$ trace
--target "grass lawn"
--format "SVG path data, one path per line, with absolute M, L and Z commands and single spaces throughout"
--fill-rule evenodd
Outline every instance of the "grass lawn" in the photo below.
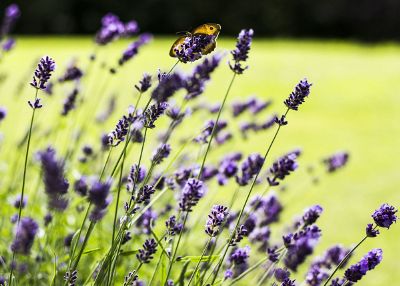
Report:
M 392 44 L 369 46 L 347 42 L 315 41 L 256 40 L 250 54 L 249 69 L 234 82 L 229 101 L 244 99 L 252 95 L 273 100 L 273 105 L 258 118 L 263 119 L 273 112 L 282 113 L 285 107 L 282 103 L 300 79 L 307 77 L 313 84 L 311 95 L 297 112 L 290 112 L 288 118 L 289 123 L 280 133 L 267 165 L 280 155 L 296 147 L 300 147 L 304 154 L 299 158 L 300 169 L 288 178 L 286 192 L 276 191 L 283 202 L 285 209 L 281 221 L 288 223 L 306 207 L 318 203 L 325 209 L 318 225 L 323 229 L 323 235 L 316 251 L 320 253 L 333 244 L 339 243 L 348 246 L 355 244 L 364 236 L 366 223 L 371 222 L 371 213 L 385 201 L 400 208 L 400 172 L 398 160 L 400 155 L 400 46 Z M 19 181 L 14 182 L 15 189 L 9 190 L 10 184 L 22 175 L 22 168 L 11 169 L 13 162 L 22 167 L 22 150 L 18 152 L 15 146 L 25 133 L 31 113 L 25 102 L 35 95 L 27 83 L 21 89 L 20 84 L 29 81 L 38 58 L 45 54 L 51 55 L 57 63 L 57 76 L 61 75 L 67 63 L 75 58 L 80 66 L 87 65 L 87 58 L 93 47 L 89 38 L 20 38 L 14 51 L 0 62 L 0 74 L 8 75 L 0 87 L 0 105 L 8 108 L 8 117 L 0 126 L 3 140 L 0 146 L 0 197 L 6 202 L 19 192 Z M 81 142 L 99 146 L 99 138 L 102 132 L 109 132 L 130 104 L 134 104 L 137 95 L 134 88 L 144 71 L 155 74 L 158 68 L 168 70 L 175 62 L 167 56 L 172 39 L 156 38 L 152 43 L 141 50 L 138 56 L 121 69 L 110 80 L 106 72 L 99 71 L 88 84 L 92 91 L 85 94 L 89 104 L 93 106 L 92 112 L 79 113 L 79 109 L 71 115 L 74 119 L 55 122 L 63 101 L 71 86 L 57 87 L 54 97 L 42 96 L 44 107 L 38 111 L 37 121 L 41 133 L 34 133 L 33 152 L 51 143 L 56 145 L 58 150 L 67 150 L 71 127 L 81 120 L 86 120 L 105 108 L 106 100 L 100 94 L 117 95 L 116 111 L 103 126 L 91 124 L 84 134 Z M 380 236 L 366 241 L 350 261 L 355 262 L 369 250 L 378 247 L 383 248 L 384 260 L 380 265 L 359 282 L 359 286 L 395 285 L 400 279 L 398 257 L 400 253 L 400 228 L 395 224 L 390 231 L 382 230 Z M 189 255 L 200 255 L 200 248 L 206 239 L 203 229 L 210 203 L 227 203 L 236 187 L 233 183 L 222 189 L 214 184 L 209 188 L 208 195 L 198 207 L 203 210 L 203 217 L 197 225 L 194 217 L 190 222 L 193 242 L 187 241 L 185 249 Z M 228 51 L 233 48 L 235 42 L 221 38 L 217 50 L 227 54 L 206 89 L 206 93 L 197 101 L 216 104 L 221 101 L 231 77 L 230 71 L 225 64 L 230 56 Z M 272 136 L 272 130 L 251 135 L 247 140 L 236 140 L 213 151 L 209 161 L 217 163 L 222 154 L 233 151 L 242 151 L 246 154 L 257 152 L 263 153 Z M 334 174 L 327 176 L 321 165 L 321 159 L 340 149 L 350 151 L 350 165 Z M 28 174 L 27 194 L 36 204 L 28 206 L 27 213 L 44 212 L 45 205 L 40 203 L 43 195 L 34 196 L 38 179 L 39 169 L 37 163 Z M 201 114 L 179 127 L 178 135 L 188 137 L 199 131 L 207 119 L 206 114 Z M 100 61 L 106 60 L 108 64 L 114 63 L 128 42 L 119 42 L 98 53 Z M 109 241 L 110 224 L 103 222 L 97 230 L 92 246 L 96 246 L 96 239 L 105 243 Z M 0 211 L 6 228 L 0 231 L 2 237 L 10 237 L 9 217 L 12 213 L 12 207 L 8 206 Z M 246 115 L 230 125 L 235 137 L 240 137 L 238 125 L 241 120 L 251 119 Z M 73 178 L 77 172 L 89 172 L 86 167 L 68 169 L 69 177 Z M 273 239 L 279 239 L 281 227 L 274 227 Z M 236 206 L 240 204 L 248 187 L 241 190 Z M 139 153 L 134 149 L 129 164 L 133 164 Z M 184 66 L 179 64 L 178 69 L 188 71 L 194 64 Z M 301 269 L 297 281 L 301 283 L 305 269 Z M 71 225 L 77 224 L 72 217 L 64 220 Z M 314 176 L 319 178 L 319 184 L 311 183 Z M 306 170 L 311 167 L 315 168 L 312 175 Z M 151 154 L 152 150 L 146 147 L 145 154 Z M 230 118 L 229 113 L 225 111 L 224 118 Z M 50 136 L 44 135 L 46 130 L 51 132 Z M 194 253 L 189 250 L 198 245 Z M 194 145 L 193 152 L 199 152 Z M 150 134 L 154 140 L 156 133 Z

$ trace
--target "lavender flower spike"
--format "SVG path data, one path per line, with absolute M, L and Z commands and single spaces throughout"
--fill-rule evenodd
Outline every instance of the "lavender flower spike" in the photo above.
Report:
M 140 35 L 138 40 L 130 44 L 126 50 L 123 53 L 121 57 L 118 62 L 119 64 L 120 65 L 126 64 L 125 63 L 136 55 L 138 54 L 138 52 L 139 48 L 151 41 L 152 37 L 152 35 L 150 34 L 145 33 L 145 34 Z
M 55 61 L 51 58 L 47 56 L 44 56 L 39 62 L 34 74 L 32 82 L 30 84 L 37 89 L 42 89 L 42 90 L 46 89 L 46 85 L 50 78 L 52 74 L 51 74 L 55 69 Z
M 92 186 L 88 193 L 88 199 L 91 204 L 95 206 L 94 207 L 89 216 L 90 220 L 95 222 L 101 220 L 105 214 L 106 212 L 107 207 L 111 202 L 111 196 L 109 196 L 111 184 L 109 183 L 103 183 L 99 181 L 96 181 Z
M 351 266 L 345 272 L 345 277 L 348 281 L 352 282 L 356 282 L 360 280 L 367 272 L 368 271 L 373 269 L 381 262 L 383 257 L 382 254 L 382 249 L 373 249 L 357 263 Z
M 233 64 L 229 64 L 230 67 L 233 72 L 237 74 L 242 74 L 248 67 L 249 66 L 243 67 L 241 62 L 245 62 L 248 58 L 248 55 L 250 48 L 254 31 L 251 29 L 243 29 L 239 34 L 238 38 L 237 39 L 236 49 L 231 52 L 233 56 Z
M 191 177 L 186 183 L 183 189 L 181 198 L 179 204 L 180 209 L 183 211 L 190 212 L 195 205 L 197 205 L 198 201 L 204 196 L 205 190 L 204 186 L 202 181 L 192 178 Z
M 298 110 L 299 105 L 300 106 L 303 102 L 304 103 L 305 99 L 310 93 L 310 88 L 313 84 L 308 83 L 307 79 L 304 79 L 299 82 L 296 86 L 294 90 L 284 102 L 284 104 L 289 108 L 287 109 Z
M 143 93 L 147 91 L 151 86 L 151 75 L 145 73 L 143 76 L 142 80 L 140 80 L 138 85 L 135 85 L 135 88 L 141 93 Z
M 219 232 L 219 228 L 225 220 L 228 215 L 227 207 L 220 205 L 214 205 L 208 217 L 206 224 L 205 232 L 211 237 L 215 237 Z
M 383 204 L 379 209 L 374 212 L 372 216 L 376 224 L 380 227 L 387 228 L 389 229 L 392 224 L 396 222 L 397 218 L 396 213 L 398 210 L 394 207 L 388 204 Z
M 153 257 L 153 254 L 156 253 L 157 249 L 157 244 L 155 240 L 153 239 L 148 239 L 144 242 L 143 247 L 143 249 L 139 249 L 139 252 L 136 256 L 137 258 L 140 262 L 145 264 L 150 262 Z
M 69 185 L 68 181 L 64 177 L 64 168 L 62 160 L 57 161 L 56 152 L 53 148 L 49 147 L 44 151 L 40 152 L 39 155 L 43 171 L 43 179 L 45 186 L 45 191 L 48 198 L 48 205 L 50 209 L 53 209 L 58 211 L 62 211 L 66 209 L 68 205 L 68 200 L 65 196 L 68 191 Z
M 25 255 L 29 254 L 33 244 L 34 240 L 39 228 L 38 224 L 30 217 L 25 217 L 20 220 L 18 227 L 17 225 L 16 231 L 15 238 L 11 245 L 11 250 L 16 253 Z

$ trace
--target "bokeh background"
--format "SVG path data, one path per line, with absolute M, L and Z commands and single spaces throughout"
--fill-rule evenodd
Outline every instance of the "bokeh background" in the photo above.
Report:
M 301 169 L 288 181 L 288 192 L 281 194 L 286 207 L 283 220 L 289 220 L 309 205 L 319 203 L 326 209 L 319 224 L 324 232 L 316 253 L 337 242 L 349 246 L 357 242 L 364 234 L 365 225 L 371 221 L 370 214 L 384 202 L 400 207 L 399 147 L 400 143 L 400 47 L 397 42 L 400 38 L 400 1 L 391 0 L 327 1 L 287 0 L 249 1 L 163 1 L 159 0 L 137 1 L 38 0 L 34 1 L 16 1 L 21 8 L 22 15 L 15 28 L 18 42 L 14 52 L 4 59 L 4 66 L 11 66 L 6 84 L 1 87 L 0 104 L 8 108 L 10 119 L 5 121 L 0 127 L 5 136 L 14 132 L 20 133 L 18 138 L 23 135 L 29 114 L 19 112 L 31 92 L 28 86 L 24 87 L 21 94 L 15 94 L 20 89 L 14 82 L 23 82 L 36 60 L 45 53 L 51 55 L 61 67 L 75 57 L 83 67 L 93 50 L 92 38 L 105 12 L 115 12 L 124 21 L 136 19 L 142 30 L 155 34 L 155 38 L 108 88 L 118 96 L 118 111 L 107 123 L 110 130 L 127 105 L 133 102 L 133 86 L 145 71 L 152 72 L 159 68 L 168 69 L 175 61 L 167 56 L 175 31 L 188 30 L 203 22 L 219 22 L 223 27 L 217 51 L 224 52 L 234 48 L 234 37 L 241 28 L 250 27 L 255 30 L 256 38 L 249 59 L 249 70 L 235 83 L 231 99 L 242 99 L 254 95 L 274 101 L 272 109 L 277 112 L 283 112 L 282 101 L 300 79 L 306 76 L 314 85 L 311 96 L 300 110 L 290 114 L 288 127 L 284 129 L 274 149 L 273 158 L 295 147 L 301 147 L 304 153 L 300 160 Z M 384 249 L 384 262 L 357 285 L 364 286 L 397 285 L 400 280 L 398 257 L 400 253 L 400 228 L 395 224 L 390 231 L 385 231 L 377 238 L 368 240 L 355 255 L 354 262 L 374 246 Z M 214 162 L 224 153 L 236 148 L 246 152 L 262 152 L 272 133 L 262 133 L 234 146 L 228 144 L 219 150 Z M 343 149 L 350 153 L 350 162 L 346 168 L 331 176 L 325 174 L 321 165 L 323 157 Z M 203 100 L 218 104 L 229 80 L 228 68 L 218 70 Z M 107 50 L 108 59 L 116 59 L 129 43 L 123 39 Z M 58 113 L 65 96 L 53 100 L 48 112 Z M 96 139 L 103 130 L 94 126 L 91 131 Z M 43 112 L 38 119 L 43 124 L 51 115 Z M 216 200 L 223 203 L 225 194 L 215 193 Z M 317 173 L 310 175 L 307 171 L 311 165 Z M 12 2 L 1 1 L 0 10 Z M 4 150 L 12 150 L 11 142 L 6 144 Z M 202 224 L 191 226 L 201 232 Z M 318 184 L 313 183 L 313 177 L 321 178 Z M 181 66 L 181 70 L 190 70 L 190 66 Z M 2 153 L 2 159 L 8 159 L 7 154 Z M 5 96 L 8 92 L 14 96 Z

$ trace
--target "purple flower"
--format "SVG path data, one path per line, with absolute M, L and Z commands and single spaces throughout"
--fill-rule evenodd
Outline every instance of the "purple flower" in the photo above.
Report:
M 379 230 L 375 229 L 373 225 L 374 224 L 367 224 L 366 231 L 366 235 L 369 237 L 375 237 L 380 234 Z
M 236 277 L 245 271 L 248 267 L 248 261 L 250 249 L 251 248 L 247 246 L 243 248 L 238 248 L 234 249 L 228 258 L 228 262 L 233 266 L 234 273 L 233 277 Z
M 100 220 L 105 216 L 106 210 L 108 206 L 111 202 L 111 196 L 109 196 L 110 192 L 111 185 L 109 182 L 105 183 L 99 182 L 101 181 L 96 181 L 91 187 L 88 193 L 88 200 L 94 207 L 91 212 L 89 216 L 89 220 L 96 222 Z
M 80 91 L 76 88 L 73 89 L 73 90 L 68 96 L 64 102 L 63 107 L 63 109 L 60 115 L 67 116 L 70 111 L 74 109 L 75 109 L 75 104 L 77 96 L 79 92 Z
M 212 35 L 200 34 L 190 35 L 190 36 L 186 37 L 184 41 L 176 47 L 174 49 L 176 56 L 181 62 L 185 63 L 190 62 L 194 62 L 202 57 L 202 51 L 210 44 L 215 40 L 216 36 Z
M 260 243 L 260 245 L 259 250 L 264 252 L 268 247 L 270 243 L 270 238 L 271 232 L 269 227 L 267 226 L 262 226 L 264 227 L 258 227 L 253 229 L 255 230 L 251 233 L 250 237 L 250 241 L 254 243 Z
M 96 34 L 95 39 L 96 43 L 100 45 L 106 45 L 111 42 L 117 39 L 122 35 L 123 35 L 125 31 L 125 27 L 123 23 L 120 21 L 119 17 L 111 13 L 108 13 L 103 17 L 101 21 L 102 25 L 100 29 Z
M 325 270 L 321 268 L 316 265 L 312 265 L 307 274 L 305 279 L 307 283 L 307 285 L 314 286 L 320 286 L 324 280 L 325 281 L 329 276 L 329 275 Z
M 175 236 L 175 235 L 180 233 L 183 227 L 183 224 L 176 221 L 176 217 L 174 215 L 170 217 L 169 218 L 166 222 L 165 222 L 167 230 L 169 236 Z
M 152 35 L 147 33 L 140 35 L 138 40 L 130 44 L 126 50 L 123 53 L 121 57 L 118 62 L 120 64 L 118 65 L 123 65 L 125 63 L 137 54 L 139 49 L 140 48 L 144 45 L 148 43 L 152 40 Z
M 185 97 L 187 100 L 196 98 L 198 96 L 203 93 L 204 89 L 205 82 L 210 79 L 210 74 L 218 67 L 221 57 L 217 55 L 218 56 L 213 56 L 205 59 L 202 63 L 196 66 L 191 76 L 187 77 L 185 83 L 185 87 L 187 94 Z
M 155 240 L 153 239 L 148 239 L 144 242 L 143 247 L 143 249 L 139 249 L 139 253 L 136 256 L 140 263 L 144 263 L 145 264 L 150 262 L 153 258 L 153 254 L 155 254 L 157 250 L 157 244 Z
M 284 102 L 284 104 L 289 108 L 287 109 L 298 110 L 299 105 L 300 106 L 303 102 L 304 103 L 305 99 L 310 93 L 310 88 L 313 84 L 308 83 L 307 79 L 304 79 L 299 82 L 296 86 L 294 90 Z
M 302 219 L 303 223 L 304 226 L 308 226 L 314 224 L 320 216 L 323 210 L 324 209 L 320 206 L 318 204 L 307 209 L 303 215 Z
M 275 279 L 279 282 L 283 282 L 284 280 L 289 279 L 290 275 L 290 272 L 288 270 L 280 268 L 277 268 L 274 273 L 274 275 Z
M 3 51 L 7 52 L 11 50 L 15 45 L 15 40 L 13 38 L 9 38 L 3 43 L 2 47 Z
M 227 210 L 227 207 L 220 205 L 214 205 L 209 215 L 206 223 L 205 232 L 211 237 L 216 237 L 220 230 L 220 227 L 224 222 L 226 218 L 229 213 Z
M 140 166 L 140 167 L 136 164 L 134 164 L 131 168 L 128 178 L 129 185 L 127 186 L 128 190 L 129 191 L 133 192 L 133 186 L 135 186 L 143 181 L 146 175 L 146 171 L 144 167 Z
M 7 110 L 3 107 L 0 106 L 0 122 L 5 119 L 5 118 L 7 114 Z
M 327 158 L 323 161 L 326 166 L 328 172 L 332 173 L 339 169 L 343 167 L 347 164 L 349 157 L 349 153 L 345 152 L 338 152 L 334 154 Z
M 273 262 L 273 263 L 277 262 L 279 257 L 279 253 L 277 252 L 278 248 L 276 245 L 275 247 L 269 248 L 267 249 L 267 253 L 269 261 Z
M 151 185 L 144 185 L 139 189 L 136 200 L 136 203 L 141 204 L 139 203 L 144 203 L 142 204 L 147 205 L 150 201 L 151 195 L 154 194 L 155 190 L 153 186 Z
M 263 157 L 262 157 L 258 154 L 252 154 L 244 161 L 241 167 L 241 174 L 237 175 L 236 174 L 236 179 L 237 183 L 241 186 L 246 186 L 249 182 L 253 177 L 254 176 L 259 173 L 263 165 L 264 161 Z
M 25 195 L 22 201 L 21 199 L 21 195 L 18 195 L 14 201 L 13 204 L 14 207 L 18 209 L 20 208 L 24 208 L 25 207 L 27 203 L 27 199 Z
M 372 218 L 373 218 L 375 223 L 380 227 L 387 228 L 389 229 L 392 224 L 396 222 L 397 218 L 396 213 L 398 210 L 394 207 L 386 203 L 381 205 L 381 207 L 372 214 Z
M 232 270 L 231 269 L 227 269 L 225 272 L 224 276 L 224 280 L 226 280 L 232 278 L 234 274 Z
M 168 103 L 166 102 L 160 102 L 150 106 L 144 113 L 144 127 L 152 129 L 155 128 L 154 122 L 164 113 L 168 106 Z
M 197 205 L 198 201 L 203 197 L 205 192 L 205 188 L 202 181 L 196 180 L 198 179 L 190 178 L 186 183 L 184 187 L 182 192 L 181 197 L 179 204 L 180 210 L 188 212 L 192 211 L 192 208 Z
M 240 225 L 236 230 L 230 242 L 229 243 L 230 246 L 236 246 L 242 239 L 248 235 L 248 232 L 245 226 L 244 225 Z
M 294 271 L 296 271 L 299 265 L 305 261 L 306 257 L 312 254 L 315 246 L 318 240 L 321 235 L 321 231 L 318 227 L 314 225 L 315 226 L 308 227 L 294 234 L 290 239 L 291 240 L 286 239 L 285 244 L 287 248 L 287 253 L 284 259 L 285 266 Z
M 152 164 L 157 165 L 161 163 L 162 161 L 168 157 L 171 151 L 171 148 L 169 144 L 161 144 L 157 149 L 153 156 L 151 160 L 152 162 Z
M 69 66 L 71 67 L 68 67 L 64 74 L 59 80 L 60 82 L 64 82 L 69 81 L 78 80 L 83 76 L 83 72 L 78 67 L 74 66 Z
M 274 194 L 270 194 L 267 198 L 262 198 L 260 202 L 259 210 L 260 210 L 263 216 L 261 221 L 260 224 L 262 226 L 268 225 L 279 220 L 280 215 L 283 209 L 282 205 Z
M 211 134 L 213 131 L 215 123 L 213 120 L 211 120 L 207 122 L 205 127 L 202 131 L 200 135 L 195 138 L 195 141 L 201 143 L 208 143 L 208 139 L 210 138 Z M 227 127 L 227 121 L 221 120 L 219 120 L 216 127 L 215 126 L 214 135 L 216 138 L 220 132 Z
M 237 74 L 242 74 L 248 67 L 244 67 L 242 66 L 242 62 L 244 62 L 248 59 L 248 55 L 250 48 L 254 31 L 251 29 L 243 29 L 239 34 L 237 40 L 236 49 L 230 52 L 233 56 L 233 64 L 229 64 L 230 67 L 233 72 Z
M 381 262 L 383 257 L 382 254 L 382 250 L 380 249 L 373 249 L 357 263 L 351 266 L 345 272 L 345 277 L 348 281 L 352 282 L 356 282 L 360 280 L 367 272 L 368 271 L 373 269 Z
M 20 17 L 21 13 L 18 5 L 16 4 L 12 4 L 5 8 L 5 14 L 2 25 L 1 30 L 1 37 L 2 37 L 8 34 L 11 30 L 15 24 L 18 18 Z
M 37 89 L 42 89 L 43 91 L 46 87 L 46 83 L 50 80 L 51 74 L 55 69 L 55 63 L 53 59 L 47 56 L 41 58 L 35 71 L 34 74 L 32 82 L 30 84 Z
M 108 135 L 109 144 L 115 147 L 125 140 L 126 135 L 127 136 L 130 125 L 137 121 L 139 117 L 132 115 L 134 114 L 129 113 L 128 116 L 123 115 L 123 116 L 118 122 L 116 125 L 115 129 L 109 134 Z
M 163 77 L 162 79 L 157 86 L 152 92 L 151 96 L 155 101 L 160 102 L 166 102 L 175 92 L 184 87 L 185 82 L 182 77 L 182 76 L 177 73 L 173 73 L 173 74 Z
M 48 207 L 58 211 L 62 211 L 66 209 L 68 205 L 68 199 L 65 197 L 67 193 L 69 186 L 68 182 L 64 176 L 64 164 L 62 160 L 57 160 L 56 156 L 56 152 L 53 148 L 49 147 L 44 151 L 38 153 L 41 162 L 43 173 L 43 181 L 45 185 L 45 192 L 48 197 Z
M 143 78 L 140 80 L 138 85 L 135 85 L 135 88 L 141 93 L 143 93 L 147 91 L 151 86 L 151 75 L 145 73 L 144 75 L 143 73 Z
M 274 162 L 272 166 L 270 167 L 269 171 L 269 175 L 267 178 L 268 182 L 270 186 L 275 186 L 279 185 L 279 181 L 283 181 L 286 176 L 287 176 L 298 168 L 298 165 L 296 161 L 297 157 L 295 153 L 290 153 L 288 154 L 283 156 Z
M 76 274 L 78 274 L 77 270 L 75 270 L 70 273 L 71 272 L 66 272 L 64 278 L 65 282 L 66 280 L 67 285 L 75 285 L 76 281 L 78 277 L 78 275 Z
M 132 20 L 124 24 L 124 32 L 121 34 L 125 37 L 133 36 L 139 32 L 139 27 L 136 21 L 134 20 Z
M 151 228 L 154 224 L 154 223 L 157 218 L 158 217 L 156 212 L 152 210 L 151 206 L 150 208 L 147 209 L 143 214 L 136 222 L 136 226 L 139 231 L 140 229 L 140 233 L 149 234 L 151 233 Z
M 291 280 L 288 278 L 289 279 L 285 279 L 281 284 L 281 286 L 296 286 L 295 281 L 296 280 Z
M 34 240 L 39 228 L 38 224 L 30 217 L 23 217 L 20 221 L 16 228 L 15 236 L 14 240 L 11 245 L 11 250 L 15 253 L 24 255 L 28 255 L 33 245 Z

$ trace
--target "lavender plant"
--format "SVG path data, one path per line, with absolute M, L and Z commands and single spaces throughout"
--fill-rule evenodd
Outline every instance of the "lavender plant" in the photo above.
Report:
M 159 71 L 158 80 L 147 73 L 130 85 L 137 97 L 128 99 L 134 103 L 122 115 L 120 98 L 126 96 L 123 90 L 107 99 L 105 88 L 113 80 L 122 79 L 128 62 L 141 55 L 141 48 L 153 38 L 149 33 L 142 33 L 115 59 L 104 58 L 104 67 L 93 57 L 86 66 L 77 61 L 67 65 L 57 81 L 51 81 L 56 63 L 49 57 L 41 58 L 30 84 L 35 90 L 35 98 L 27 103 L 32 109 L 31 121 L 21 146 L 26 146 L 21 180 L 18 171 L 18 156 L 9 172 L 18 179 L 1 180 L 13 196 L 6 209 L 12 211 L 10 220 L 2 220 L 3 240 L 9 243 L 9 252 L 0 255 L 0 265 L 5 276 L 0 275 L 0 285 L 222 285 L 247 284 L 292 286 L 296 285 L 323 286 L 353 285 L 378 266 L 384 257 L 381 248 L 373 249 L 357 262 L 350 263 L 354 252 L 368 240 L 381 235 L 382 230 L 391 228 L 397 220 L 397 208 L 387 203 L 383 204 L 372 215 L 372 222 L 366 225 L 364 237 L 354 246 L 332 245 L 320 256 L 313 257 L 324 230 L 319 224 L 319 219 L 330 206 L 316 204 L 308 207 L 293 222 L 282 221 L 289 206 L 283 198 L 288 191 L 282 191 L 296 176 L 297 170 L 303 168 L 299 149 L 287 152 L 271 161 L 272 151 L 284 126 L 288 125 L 288 113 L 299 110 L 309 97 L 313 85 L 306 79 L 299 81 L 284 102 L 285 110 L 279 117 L 270 111 L 272 101 L 253 97 L 235 101 L 227 112 L 226 107 L 236 77 L 247 72 L 249 55 L 254 33 L 251 28 L 240 31 L 228 65 L 222 65 L 223 53 L 203 54 L 203 50 L 217 39 L 202 33 L 185 37 L 185 41 L 175 50 L 178 60 L 168 72 Z M 123 22 L 115 14 L 108 14 L 102 18 L 100 30 L 95 35 L 96 46 L 105 46 L 122 38 L 130 38 L 140 32 L 136 21 Z M 35 124 L 35 114 L 42 106 L 39 91 L 47 91 L 46 101 L 56 101 L 61 88 L 71 90 L 54 118 L 54 128 L 48 129 L 48 120 Z M 216 106 L 202 101 L 216 70 L 224 69 L 233 74 L 225 93 Z M 1 31 L 3 50 L 10 50 L 14 44 L 8 34 L 20 15 L 18 7 L 14 5 L 7 8 Z M 319 161 L 323 172 L 331 174 L 347 166 L 350 156 L 348 152 L 337 152 Z M 239 150 L 239 143 L 254 139 L 253 135 L 265 149 L 262 155 L 250 149 Z M 12 112 L 0 106 L 0 124 L 8 120 Z M 90 85 L 89 76 L 94 78 L 100 74 L 105 75 L 103 83 Z M 178 64 L 194 65 L 188 73 L 178 70 Z M 270 142 L 260 140 L 274 127 Z M 102 97 L 108 104 L 97 117 Z M 73 140 L 63 139 L 63 135 L 75 133 L 79 134 Z M 97 95 L 95 104 L 91 105 L 84 102 Z M 35 157 L 29 155 L 32 146 L 38 151 Z M 111 130 L 98 140 L 100 130 Z M 20 181 L 22 186 L 18 195 L 14 189 Z M 304 276 L 300 270 L 310 263 Z M 27 172 L 33 176 L 37 179 L 28 181 Z M 237 124 L 241 118 L 247 119 L 243 124 Z M 31 138 L 37 134 L 34 146 Z

